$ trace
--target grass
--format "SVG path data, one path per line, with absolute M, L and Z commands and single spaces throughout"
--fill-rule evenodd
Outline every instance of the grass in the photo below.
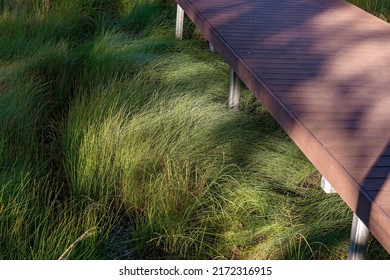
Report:
M 319 188 L 319 174 L 270 116 L 253 98 L 249 90 L 244 90 L 239 111 L 229 111 L 226 104 L 230 69 L 217 55 L 207 51 L 207 44 L 199 39 L 199 32 L 191 25 L 186 26 L 186 36 L 193 39 L 178 41 L 173 36 L 175 7 L 164 1 L 75 1 L 61 0 L 51 1 L 51 11 L 46 11 L 42 1 L 0 1 L 0 166 L 0 259 L 346 259 L 351 213 L 339 197 L 325 195 Z M 374 239 L 370 246 L 369 258 L 389 258 Z

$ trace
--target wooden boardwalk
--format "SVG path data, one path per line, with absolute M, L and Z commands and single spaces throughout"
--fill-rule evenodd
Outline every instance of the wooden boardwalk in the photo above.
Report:
M 390 25 L 342 0 L 176 0 L 180 6 L 253 93 L 267 109 L 321 173 L 385 248 L 390 253 L 390 63 Z

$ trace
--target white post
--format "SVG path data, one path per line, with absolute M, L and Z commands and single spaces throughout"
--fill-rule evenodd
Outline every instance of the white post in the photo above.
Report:
M 360 220 L 356 214 L 354 214 L 353 219 L 351 233 L 349 248 L 348 255 L 348 259 L 351 260 L 362 260 L 366 259 L 368 243 L 370 232 L 369 230 L 364 223 Z
M 209 41 L 208 46 L 209 44 L 209 49 L 211 52 L 215 52 L 215 49 L 211 43 Z
M 237 109 L 239 104 L 240 94 L 240 79 L 236 73 L 235 73 L 232 68 L 231 73 L 230 81 L 229 100 L 229 107 L 233 109 Z
M 356 214 L 354 214 L 352 224 L 351 231 L 349 248 L 348 253 L 348 260 L 362 260 L 366 259 L 368 243 L 370 232 L 364 223 L 360 220 Z M 321 177 L 321 188 L 328 194 L 332 193 L 336 193 L 336 191 L 332 186 L 326 179 L 327 178 Z
M 321 179 L 321 187 L 324 191 L 324 192 L 328 194 L 332 193 L 336 193 L 336 191 L 328 181 L 326 178 L 322 176 Z
M 184 16 L 184 11 L 177 3 L 177 7 L 176 24 L 176 31 L 175 36 L 176 34 L 176 39 L 182 39 L 183 35 Z

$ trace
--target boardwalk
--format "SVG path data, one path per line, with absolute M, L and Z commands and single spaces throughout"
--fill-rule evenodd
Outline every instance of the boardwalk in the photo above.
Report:
M 390 25 L 342 0 L 177 0 L 178 3 L 232 68 L 327 180 L 385 248 L 390 252 L 390 97 Z

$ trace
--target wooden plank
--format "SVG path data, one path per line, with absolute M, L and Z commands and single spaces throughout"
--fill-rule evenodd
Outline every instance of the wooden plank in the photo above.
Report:
M 288 102 L 284 102 L 296 116 L 300 116 L 305 121 L 320 120 L 324 121 L 332 119 L 332 120 L 336 120 L 336 118 L 341 121 L 353 121 L 362 124 L 366 123 L 372 125 L 371 129 L 379 126 L 384 129 L 390 127 L 390 123 L 384 122 L 389 119 L 390 113 L 383 110 L 379 110 L 374 115 L 368 112 L 375 110 L 375 104 L 367 104 L 363 106 L 356 105 L 342 106 L 345 104 L 338 104 L 334 101 L 336 104 L 331 104 L 330 100 L 328 105 L 326 101 L 322 103 L 313 100 L 312 104 L 307 104 L 303 103 L 299 104 L 289 104 Z
M 388 204 L 390 207 L 390 190 L 383 190 L 379 191 L 368 191 L 368 193 L 379 205 L 383 205 Z
M 388 216 L 390 216 L 390 204 L 382 204 L 381 207 Z
M 343 112 L 344 117 L 348 114 L 351 116 L 344 119 L 340 119 L 338 113 L 332 114 L 327 114 L 320 116 L 317 112 L 317 118 L 305 112 L 293 112 L 298 117 L 307 116 L 303 121 L 306 127 L 310 127 L 310 130 L 314 133 L 323 129 L 328 129 L 328 132 L 333 134 L 342 133 L 349 135 L 355 133 L 360 133 L 364 136 L 364 130 L 369 129 L 373 129 L 377 132 L 380 128 L 385 132 L 388 128 L 388 124 L 387 120 L 383 119 L 373 123 L 369 121 L 361 120 L 354 120 L 350 118 L 354 116 L 349 112 Z M 333 128 L 336 131 L 332 131 Z
M 357 181 L 362 185 L 364 190 L 369 191 L 377 191 L 377 192 L 381 191 L 385 192 L 390 191 L 390 180 L 378 179 L 367 179 L 365 178 Z
M 389 176 L 390 168 L 386 166 L 387 167 L 377 166 L 367 166 L 363 167 L 353 167 L 347 168 L 347 170 L 355 179 L 363 181 L 363 180 L 372 179 L 385 179 Z
M 390 156 L 383 156 L 380 158 L 372 156 L 340 156 L 336 158 L 341 164 L 347 168 L 352 167 L 390 167 Z
M 367 147 L 343 145 L 344 146 L 335 146 L 327 147 L 326 149 L 332 154 L 334 158 L 337 158 L 341 156 L 348 156 L 346 155 L 355 156 L 367 156 L 372 155 L 389 156 L 390 152 L 386 151 L 382 154 L 380 153 L 384 150 L 383 149 L 382 147 L 377 147 L 373 146 Z
M 319 141 L 321 141 L 326 147 L 339 146 L 345 146 L 346 144 L 344 143 L 349 143 L 348 147 L 383 147 L 383 145 L 387 143 L 388 139 L 384 137 L 383 136 L 382 138 L 383 134 L 379 134 L 367 136 L 363 134 L 363 136 L 359 136 L 362 134 L 358 134 L 357 136 L 351 134 L 350 136 L 343 136 L 333 135 L 318 137 Z
M 280 98 L 285 104 L 292 105 L 304 105 L 308 106 L 313 105 L 326 105 L 349 104 L 353 106 L 358 106 L 363 103 L 363 106 L 369 106 L 376 103 L 381 101 L 381 98 L 379 96 L 374 98 L 364 96 L 351 98 L 350 97 L 342 96 L 335 100 L 333 96 L 331 95 L 316 96 L 312 94 L 296 94 L 299 96 L 293 95 L 286 96 Z M 324 116 L 315 112 L 311 112 L 313 116 Z
M 349 137 L 355 135 L 359 135 L 362 131 L 362 129 L 358 128 L 351 128 L 346 131 L 345 129 L 341 130 L 342 129 L 338 130 L 334 128 L 330 128 L 334 130 L 334 131 L 329 132 L 329 127 L 328 128 L 324 127 L 325 128 L 319 128 L 313 129 L 313 133 L 315 130 L 315 135 L 318 139 L 322 139 L 322 137 L 327 137 L 330 135 L 332 135 L 336 137 L 339 136 L 344 136 Z M 383 133 L 390 133 L 390 128 L 385 129 L 377 128 L 367 128 L 362 132 L 367 135 L 383 135 Z M 366 160 L 371 161 L 367 158 L 363 160 Z M 351 157 L 355 155 L 350 155 Z

